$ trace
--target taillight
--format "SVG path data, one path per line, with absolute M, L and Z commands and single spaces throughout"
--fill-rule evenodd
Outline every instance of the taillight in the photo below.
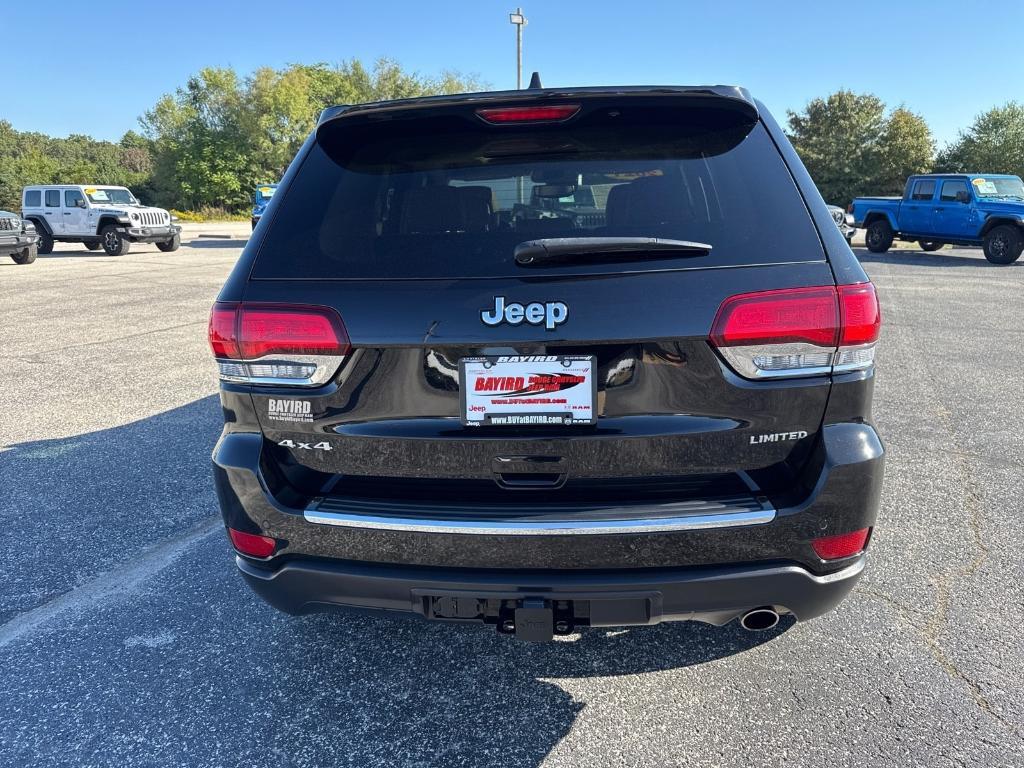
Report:
M 551 122 L 558 122 L 566 120 L 575 115 L 580 109 L 580 105 L 544 105 L 538 106 L 503 107 L 477 109 L 476 114 L 485 121 L 494 124 Z
M 870 366 L 874 362 L 875 345 L 879 336 L 881 324 L 880 309 L 874 287 L 871 283 L 838 286 L 841 323 L 841 336 L 834 366 L 835 370 L 854 370 Z
M 209 341 L 223 380 L 254 384 L 311 386 L 322 384 L 332 376 L 350 350 L 350 342 L 342 320 L 334 310 L 328 307 L 250 303 L 216 303 L 212 309 L 209 326 Z
M 819 538 L 812 541 L 812 546 L 816 554 L 823 560 L 832 560 L 844 558 L 857 554 L 865 549 L 871 530 L 870 528 L 864 528 L 853 532 Z
M 270 537 L 239 531 L 232 528 L 228 528 L 229 537 L 235 549 L 241 553 L 255 558 L 266 558 L 273 554 L 277 546 L 277 541 Z
M 875 343 L 880 329 L 880 315 L 874 287 L 869 283 L 848 286 L 826 286 L 777 290 L 740 294 L 728 298 L 721 304 L 713 324 L 710 341 L 735 371 L 746 378 L 756 379 L 814 375 L 867 368 L 873 364 Z
M 213 355 L 217 358 L 239 358 L 236 334 L 236 305 L 219 303 L 211 309 L 208 330 L 208 339 Z

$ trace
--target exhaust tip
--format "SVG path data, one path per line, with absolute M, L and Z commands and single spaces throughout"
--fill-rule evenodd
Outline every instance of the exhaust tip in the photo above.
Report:
M 760 607 L 749 611 L 742 615 L 740 619 L 740 623 L 743 628 L 748 631 L 765 631 L 773 628 L 779 623 L 780 617 L 777 611 L 770 607 Z

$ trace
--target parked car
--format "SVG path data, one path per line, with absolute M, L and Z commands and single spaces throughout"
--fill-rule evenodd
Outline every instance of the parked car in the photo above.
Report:
M 33 224 L 29 221 L 21 219 L 14 213 L 0 210 L 0 256 L 9 255 L 16 264 L 28 264 L 34 262 L 37 256 L 37 248 L 38 238 Z
M 290 614 L 357 607 L 455 622 L 481 622 L 523 639 L 544 640 L 576 629 L 693 619 L 763 631 L 785 614 L 811 620 L 839 604 L 863 572 L 881 489 L 884 449 L 869 416 L 880 315 L 874 290 L 785 135 L 763 106 L 740 87 L 551 89 L 441 96 L 327 109 L 282 181 L 273 219 L 256 229 L 212 308 L 208 338 L 219 370 L 225 425 L 213 455 L 215 485 L 238 568 L 255 592 Z M 576 187 L 590 187 L 579 217 Z
M 43 185 L 24 187 L 22 201 L 24 218 L 33 222 L 40 238 L 38 248 L 41 254 L 51 253 L 55 242 L 83 243 L 88 250 L 103 248 L 108 255 L 121 255 L 128 252 L 131 243 L 155 243 L 162 252 L 176 251 L 180 245 L 180 227 L 173 223 L 170 213 L 164 209 L 145 206 L 125 187 L 94 185 Z
M 270 202 L 271 199 L 279 184 L 261 184 L 255 189 L 254 196 L 254 206 L 252 211 L 251 220 L 252 229 L 255 230 L 255 228 Z
M 840 231 L 849 245 L 856 231 L 856 229 L 852 224 L 852 215 L 846 212 L 843 208 L 833 205 L 827 205 L 828 210 Z
M 912 176 L 908 179 L 903 197 L 860 197 L 853 199 L 852 210 L 855 226 L 866 228 L 866 246 L 874 253 L 884 253 L 890 248 L 895 238 L 906 241 L 918 241 L 923 251 L 935 251 L 947 244 L 982 246 L 987 261 L 1003 265 L 1014 263 L 1024 250 L 1024 184 L 1018 176 L 990 174 L 928 174 Z

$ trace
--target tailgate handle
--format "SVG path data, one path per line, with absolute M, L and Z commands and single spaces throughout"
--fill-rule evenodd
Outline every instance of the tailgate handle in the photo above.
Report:
M 492 462 L 492 471 L 499 486 L 510 489 L 551 489 L 561 487 L 566 481 L 568 474 L 564 459 L 558 456 L 540 455 L 538 456 L 505 456 L 495 457 Z

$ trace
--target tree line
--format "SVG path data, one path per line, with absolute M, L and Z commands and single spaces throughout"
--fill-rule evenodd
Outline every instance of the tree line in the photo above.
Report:
M 97 183 L 129 186 L 144 202 L 178 210 L 238 212 L 250 206 L 253 189 L 257 184 L 277 181 L 314 126 L 321 110 L 329 105 L 483 90 L 487 86 L 476 77 L 447 70 L 434 78 L 404 71 L 397 62 L 383 58 L 368 68 L 355 59 L 339 64 L 294 64 L 282 69 L 262 68 L 243 78 L 232 68 L 204 68 L 172 93 L 165 95 L 139 119 L 141 132 L 129 131 L 119 142 L 99 141 L 78 134 L 59 139 L 32 132 L 18 132 L 7 120 L 0 120 L 0 209 L 20 210 L 20 189 L 28 184 L 62 183 L 76 184 Z
M 938 151 L 929 127 L 923 117 L 901 106 L 889 111 L 883 101 L 873 94 L 858 94 L 848 90 L 841 90 L 826 97 L 811 100 L 801 112 L 789 111 L 787 134 L 826 201 L 843 207 L 859 195 L 901 195 L 908 175 L 931 172 L 955 172 L 1007 173 L 1024 176 L 1024 105 L 1012 101 L 982 113 L 952 142 Z
M 244 77 L 231 68 L 206 68 L 189 78 L 185 85 L 164 96 L 140 118 L 140 131 L 128 131 L 118 142 L 98 141 L 80 134 L 58 139 L 36 132 L 19 132 L 8 122 L 0 119 L 0 209 L 20 209 L 20 188 L 37 183 L 103 183 L 129 186 L 146 202 L 177 210 L 239 212 L 249 206 L 254 185 L 278 180 L 326 106 L 426 95 L 476 91 L 486 86 L 475 77 L 448 71 L 432 78 L 405 71 L 393 60 L 383 59 L 368 68 L 356 59 L 338 65 L 297 63 L 281 69 L 261 68 Z M 900 105 L 890 110 L 876 95 L 841 90 L 788 113 L 787 133 L 826 200 L 844 206 L 858 194 L 901 194 L 906 176 L 929 171 L 1012 173 L 1024 176 L 1024 106 L 1013 101 L 980 114 L 954 141 L 939 151 L 924 118 Z

